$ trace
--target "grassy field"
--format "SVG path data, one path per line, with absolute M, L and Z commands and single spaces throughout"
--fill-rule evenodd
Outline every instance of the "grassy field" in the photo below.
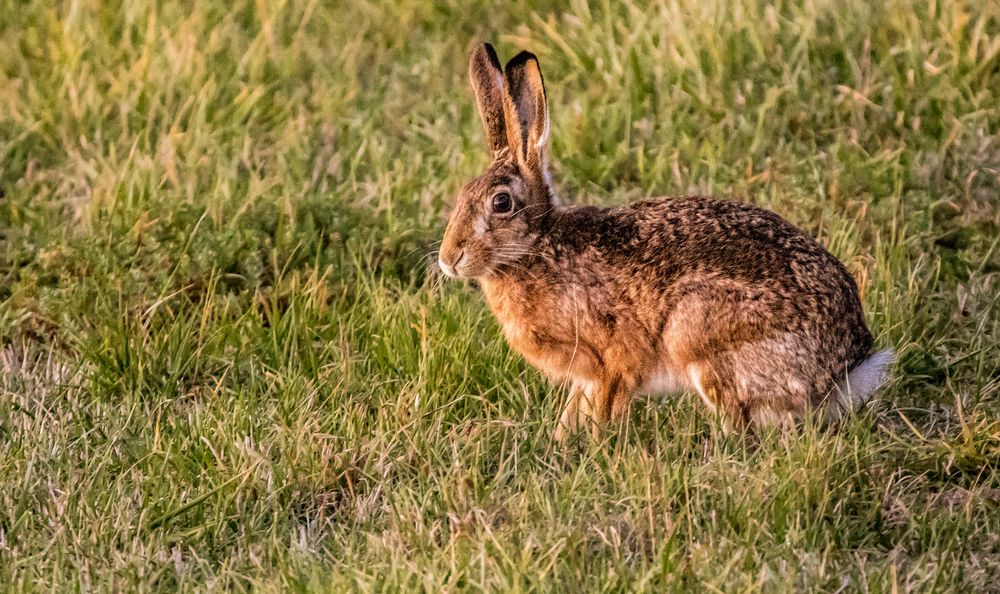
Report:
M 606 2 L 470 5 L 464 2 L 127 2 L 0 2 L 0 590 L 529 591 L 1000 591 L 1000 4 L 980 0 L 840 1 L 671 0 L 647 6 Z M 429 267 L 456 190 L 488 161 L 465 73 L 472 38 L 493 40 L 504 58 L 527 48 L 539 54 L 552 110 L 554 175 L 565 203 L 607 204 L 682 192 L 732 195 L 771 208 L 819 238 L 857 276 L 877 344 L 897 349 L 893 383 L 867 409 L 834 432 L 809 426 L 752 443 L 724 435 L 692 395 L 636 405 L 627 427 L 600 440 L 557 446 L 550 440 L 564 390 L 549 385 L 506 346 L 474 285 L 441 281 Z

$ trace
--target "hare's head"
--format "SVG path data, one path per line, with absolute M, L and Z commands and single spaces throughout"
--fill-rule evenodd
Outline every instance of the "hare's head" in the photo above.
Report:
M 486 277 L 506 265 L 512 265 L 530 253 L 555 203 L 547 172 L 547 145 L 549 121 L 542 75 L 536 57 L 527 51 L 517 54 L 502 71 L 493 46 L 481 43 L 470 55 L 469 74 L 492 160 L 485 173 L 466 184 L 461 190 L 446 229 L 439 257 L 439 265 L 447 275 L 455 277 Z

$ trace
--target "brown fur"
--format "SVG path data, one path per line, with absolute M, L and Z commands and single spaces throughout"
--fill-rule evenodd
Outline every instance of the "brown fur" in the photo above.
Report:
M 618 208 L 559 207 L 546 173 L 548 116 L 541 74 L 534 56 L 524 51 L 509 63 L 502 78 L 491 46 L 478 46 L 470 58 L 470 74 L 493 159 L 488 170 L 463 188 L 448 226 L 440 253 L 440 265 L 449 275 L 479 278 L 487 301 L 511 346 L 554 381 L 569 381 L 573 387 L 556 436 L 585 423 L 600 424 L 624 416 L 635 393 L 692 388 L 736 428 L 796 418 L 821 404 L 848 372 L 871 355 L 873 340 L 865 324 L 856 284 L 842 264 L 815 241 L 773 213 L 745 204 L 702 197 L 688 197 L 636 203 Z M 515 206 L 508 214 L 493 211 L 499 193 L 509 194 Z

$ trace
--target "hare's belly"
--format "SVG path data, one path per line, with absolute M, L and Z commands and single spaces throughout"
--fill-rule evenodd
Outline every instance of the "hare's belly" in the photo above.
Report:
M 660 395 L 676 393 L 689 389 L 690 385 L 689 378 L 675 370 L 666 367 L 662 367 L 654 371 L 647 376 L 641 384 L 637 392 L 644 395 Z

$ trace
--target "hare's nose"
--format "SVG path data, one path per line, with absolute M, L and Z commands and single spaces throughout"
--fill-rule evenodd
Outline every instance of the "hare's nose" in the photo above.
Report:
M 455 276 L 457 267 L 464 257 L 465 253 L 464 248 L 458 252 L 458 255 L 450 265 L 446 260 L 444 256 L 439 256 L 438 264 L 447 275 L 451 277 Z

